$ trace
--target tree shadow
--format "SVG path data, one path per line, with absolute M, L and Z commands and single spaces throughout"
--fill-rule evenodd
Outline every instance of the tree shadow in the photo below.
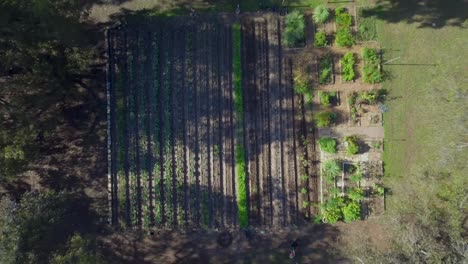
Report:
M 376 6 L 365 9 L 362 14 L 365 17 L 370 16 L 374 16 L 379 19 L 387 21 L 390 23 L 397 23 L 403 21 L 407 22 L 409 24 L 417 24 L 419 28 L 423 28 L 430 27 L 438 29 L 446 26 L 467 27 L 465 22 L 468 17 L 467 11 L 468 3 L 462 0 L 392 0 L 388 1 L 384 0 L 378 0 Z

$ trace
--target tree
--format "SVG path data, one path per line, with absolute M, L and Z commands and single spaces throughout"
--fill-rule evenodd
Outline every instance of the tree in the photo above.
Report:
M 322 24 L 326 22 L 329 17 L 329 13 L 328 8 L 322 5 L 320 5 L 316 7 L 314 11 L 313 18 L 314 22 L 318 24 Z
M 92 239 L 88 239 L 78 234 L 73 235 L 68 242 L 67 247 L 63 252 L 58 252 L 54 254 L 51 260 L 51 264 L 101 264 L 105 263 L 101 257 L 95 251 L 96 245 L 92 244 Z
M 89 231 L 92 221 L 92 216 L 89 210 L 89 201 L 80 195 L 64 192 L 56 193 L 52 192 L 40 193 L 31 192 L 23 195 L 20 202 L 21 203 L 11 202 L 0 216 L 3 224 L 2 231 L 0 235 L 0 255 L 5 256 L 5 263 L 50 263 L 53 252 L 67 252 L 66 244 L 69 239 L 74 233 L 83 233 Z
M 332 138 L 324 137 L 325 138 L 320 138 L 318 142 L 321 150 L 328 153 L 336 153 L 336 143 L 337 145 L 336 139 Z
M 293 11 L 293 12 L 287 15 L 286 18 L 286 27 L 284 37 L 284 39 L 286 46 L 291 47 L 296 46 L 304 41 L 305 27 L 304 16 L 300 13 L 297 11 Z
M 352 222 L 360 219 L 360 215 L 361 209 L 360 211 L 360 206 L 356 201 L 352 201 L 352 202 L 343 207 L 342 210 L 345 223 L 346 222 Z

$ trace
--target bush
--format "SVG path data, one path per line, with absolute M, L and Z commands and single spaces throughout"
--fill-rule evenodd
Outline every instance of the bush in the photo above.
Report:
M 332 64 L 332 60 L 331 56 L 327 55 L 327 56 L 321 59 L 319 63 L 320 74 L 319 79 L 319 83 L 321 84 L 325 84 L 331 82 L 332 70 L 333 65 Z
M 328 153 L 336 153 L 337 150 L 336 147 L 337 144 L 336 139 L 332 138 L 320 138 L 318 141 L 321 150 Z
M 353 35 L 352 34 L 350 29 L 348 28 L 338 28 L 337 31 L 335 38 L 335 41 L 338 46 L 343 47 L 349 47 L 355 44 L 355 40 Z
M 305 27 L 304 16 L 300 13 L 298 11 L 294 11 L 286 16 L 286 28 L 285 30 L 284 39 L 286 46 L 291 47 L 296 46 L 302 43 L 303 43 L 304 39 Z
M 385 188 L 381 185 L 379 184 L 375 184 L 373 188 L 374 189 L 374 193 L 380 196 L 383 196 L 385 192 Z
M 326 203 L 322 204 L 321 208 L 322 214 L 322 220 L 326 223 L 333 224 L 342 219 L 343 218 L 342 209 L 343 205 L 344 207 L 344 202 L 343 198 L 339 197 L 337 198 L 333 198 L 329 199 Z
M 353 201 L 342 208 L 342 211 L 345 223 L 346 222 L 352 222 L 360 219 L 360 214 L 361 210 L 360 206 L 357 202 Z
M 311 103 L 313 97 L 312 90 L 310 86 L 310 81 L 308 77 L 307 78 L 307 74 L 300 70 L 296 70 L 294 73 L 293 83 L 293 87 L 295 91 L 299 94 L 304 96 L 304 99 L 306 103 Z
M 347 144 L 347 153 L 351 155 L 354 155 L 358 153 L 359 151 L 359 149 L 358 140 L 356 136 L 347 136 L 349 137 L 345 137 L 345 141 Z
M 351 176 L 350 177 L 350 181 L 354 183 L 357 183 L 361 181 L 363 177 L 363 175 L 361 171 L 357 171 L 356 173 Z
M 328 8 L 322 5 L 320 5 L 316 7 L 314 11 L 313 18 L 314 22 L 318 24 L 322 24 L 326 22 L 329 17 L 329 13 Z
M 355 76 L 354 67 L 355 62 L 354 55 L 352 52 L 347 52 L 343 57 L 340 62 L 341 63 L 343 80 L 348 81 L 349 81 L 353 80 Z
M 362 55 L 364 62 L 364 64 L 362 72 L 364 82 L 373 84 L 374 83 L 378 83 L 383 81 L 383 77 L 380 70 L 380 60 L 376 49 L 368 48 L 363 48 L 362 51 Z
M 351 26 L 352 22 L 352 16 L 346 12 L 347 11 L 343 8 L 337 8 L 335 11 L 336 22 L 338 25 L 338 27 L 348 28 Z
M 325 162 L 323 166 L 323 175 L 328 183 L 333 183 L 336 177 L 340 175 L 341 171 L 341 168 L 339 163 L 335 160 L 329 160 Z
M 364 197 L 363 190 L 359 188 L 354 188 L 349 191 L 348 197 L 353 201 L 359 202 L 359 201 L 363 200 Z
M 316 47 L 322 47 L 327 45 L 327 41 L 325 32 L 323 31 L 319 31 L 315 33 L 314 43 Z
M 317 114 L 315 118 L 317 127 L 321 128 L 322 127 L 326 127 L 330 126 L 334 122 L 336 118 L 336 114 L 332 112 L 325 111 Z
M 330 92 L 320 91 L 319 94 L 321 104 L 325 106 L 329 106 L 333 103 L 332 102 L 336 100 L 336 92 Z

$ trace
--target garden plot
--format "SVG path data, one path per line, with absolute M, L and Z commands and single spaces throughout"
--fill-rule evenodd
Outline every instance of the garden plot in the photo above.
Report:
M 245 15 L 236 23 L 218 18 L 173 18 L 145 24 L 130 25 L 108 30 L 109 43 L 110 145 L 110 193 L 111 219 L 114 224 L 146 228 L 181 228 L 200 227 L 205 228 L 258 226 L 275 227 L 299 223 L 312 217 L 317 211 L 311 204 L 319 202 L 318 175 L 315 168 L 315 138 L 307 96 L 293 90 L 293 70 L 299 66 L 293 58 L 284 53 L 282 42 L 285 19 L 273 13 L 263 15 Z

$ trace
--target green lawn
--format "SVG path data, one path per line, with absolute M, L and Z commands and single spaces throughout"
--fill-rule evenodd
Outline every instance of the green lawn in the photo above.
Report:
M 463 220 L 463 209 L 467 207 L 460 204 L 460 200 L 465 199 L 468 183 L 466 176 L 466 162 L 468 155 L 467 120 L 468 70 L 466 62 L 468 33 L 466 29 L 467 21 L 463 22 L 465 28 L 447 25 L 440 28 L 422 27 L 420 23 L 408 23 L 404 20 L 394 23 L 379 20 L 377 27 L 380 43 L 385 50 L 384 61 L 399 57 L 400 58 L 384 66 L 384 70 L 389 71 L 391 80 L 385 81 L 383 87 L 390 91 L 388 103 L 389 112 L 384 115 L 385 141 L 384 161 L 385 165 L 385 182 L 392 194 L 387 198 L 387 216 L 415 212 L 416 208 L 420 208 L 421 215 L 433 215 L 426 219 L 445 221 L 444 227 L 447 232 L 456 236 L 461 233 L 460 225 Z M 437 217 L 437 213 L 446 214 L 443 218 Z M 417 197 L 414 203 L 407 202 Z

